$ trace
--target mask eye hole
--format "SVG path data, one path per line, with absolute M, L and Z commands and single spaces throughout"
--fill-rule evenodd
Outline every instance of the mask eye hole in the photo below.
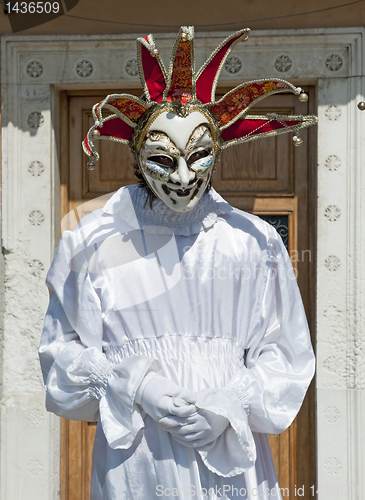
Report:
M 171 158 L 167 156 L 161 155 L 154 155 L 149 157 L 148 156 L 148 160 L 159 164 L 160 165 L 165 166 L 169 168 L 174 168 L 175 164 L 174 160 Z
M 197 151 L 191 154 L 187 162 L 188 166 L 192 165 L 195 162 L 203 158 L 208 156 L 211 152 L 210 150 L 199 150 L 201 151 Z

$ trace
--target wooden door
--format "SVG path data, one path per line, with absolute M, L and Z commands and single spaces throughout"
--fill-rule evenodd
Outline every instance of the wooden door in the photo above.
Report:
M 293 262 L 311 330 L 314 333 L 314 281 L 315 165 L 315 130 L 307 129 L 300 133 L 305 143 L 297 149 L 293 146 L 290 134 L 256 140 L 224 150 L 213 179 L 213 186 L 231 205 L 258 215 L 274 225 L 282 236 Z M 119 90 L 108 91 L 102 90 L 79 93 L 75 91 L 61 93 L 61 208 L 63 216 L 83 203 L 83 209 L 74 212 L 76 220 L 106 202 L 95 198 L 117 190 L 124 185 L 137 183 L 133 171 L 134 160 L 127 146 L 100 140 L 98 146 L 101 158 L 93 172 L 86 169 L 87 157 L 82 153 L 81 142 L 93 122 L 91 110 L 93 104 L 109 93 L 123 91 Z M 270 436 L 269 439 L 280 487 L 289 489 L 291 499 L 296 498 L 296 489 L 303 486 L 307 498 L 310 486 L 315 484 L 314 387 L 312 383 L 300 412 L 290 428 L 278 436 Z M 89 493 L 92 446 L 95 432 L 95 423 L 74 422 L 63 419 L 61 429 L 61 500 L 89 500 Z M 255 107 L 255 113 L 305 114 L 314 112 L 314 88 L 307 88 L 310 98 L 309 103 L 301 103 L 296 96 L 282 94 L 268 98 Z M 123 92 L 136 92 L 124 89 Z

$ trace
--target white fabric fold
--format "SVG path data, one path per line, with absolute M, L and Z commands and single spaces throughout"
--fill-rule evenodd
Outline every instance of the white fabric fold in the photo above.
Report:
M 126 359 L 121 363 L 113 367 L 114 374 L 109 380 L 105 395 L 100 402 L 100 417 L 103 430 L 109 445 L 112 449 L 122 449 L 129 448 L 132 444 L 138 432 L 144 427 L 144 423 L 140 407 L 135 401 L 135 395 L 138 388 L 147 373 L 156 372 L 160 371 L 160 366 L 158 362 L 143 356 L 134 356 L 136 357 Z
M 315 360 L 308 332 L 308 326 L 303 305 L 290 259 L 281 240 L 276 234 L 269 241 L 268 263 L 269 269 L 262 305 L 262 320 L 263 336 L 257 335 L 256 328 L 253 328 L 248 344 L 245 366 L 236 372 L 227 387 L 236 391 L 236 395 L 247 398 L 249 409 L 249 423 L 252 431 L 273 434 L 279 434 L 289 427 L 301 407 L 306 391 L 315 371 Z
M 253 436 L 249 426 L 246 412 L 244 406 L 236 403 L 238 402 L 222 389 L 206 389 L 198 392 L 196 406 L 201 409 L 205 409 L 227 418 L 231 425 L 213 442 L 197 450 L 207 468 L 219 476 L 228 477 L 235 476 L 247 471 L 254 466 L 256 459 L 256 449 Z

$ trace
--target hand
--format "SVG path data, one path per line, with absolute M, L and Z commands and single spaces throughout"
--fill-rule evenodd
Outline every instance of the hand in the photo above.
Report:
M 144 411 L 156 421 L 168 415 L 173 415 L 182 418 L 197 412 L 195 405 L 196 397 L 195 393 L 181 387 L 164 377 L 158 375 L 154 375 L 146 379 L 145 384 L 143 381 L 137 392 L 136 399 L 141 405 Z
M 177 442 L 187 447 L 197 448 L 202 447 L 212 442 L 222 434 L 229 424 L 229 420 L 224 417 L 207 410 L 200 410 L 187 417 L 167 416 L 159 420 L 159 424 L 164 430 L 168 431 Z

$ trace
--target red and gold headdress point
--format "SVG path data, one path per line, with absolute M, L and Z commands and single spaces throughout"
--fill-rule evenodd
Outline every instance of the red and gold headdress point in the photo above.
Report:
M 159 114 L 165 111 L 172 111 L 182 116 L 189 114 L 193 109 L 202 112 L 216 128 L 214 135 L 217 142 L 217 150 L 265 136 L 274 135 L 290 131 L 294 133 L 293 141 L 298 147 L 303 141 L 298 137 L 299 129 L 317 123 L 317 117 L 312 115 L 249 115 L 248 111 L 259 101 L 270 95 L 285 92 L 291 92 L 298 95 L 301 101 L 305 101 L 309 98 L 301 89 L 282 79 L 264 79 L 245 82 L 228 92 L 216 102 L 215 95 L 218 79 L 227 57 L 237 43 L 246 41 L 250 32 L 248 28 L 235 32 L 223 41 L 211 55 L 196 74 L 194 66 L 194 27 L 182 26 L 173 47 L 169 67 L 167 72 L 159 55 L 153 35 L 137 39 L 137 47 L 139 72 L 144 93 L 142 98 L 127 94 L 112 94 L 93 106 L 94 123 L 83 142 L 83 150 L 89 157 L 88 169 L 93 169 L 99 156 L 94 144 L 94 140 L 105 139 L 129 145 L 137 155 L 149 126 Z M 103 115 L 103 110 L 107 110 L 113 114 Z

